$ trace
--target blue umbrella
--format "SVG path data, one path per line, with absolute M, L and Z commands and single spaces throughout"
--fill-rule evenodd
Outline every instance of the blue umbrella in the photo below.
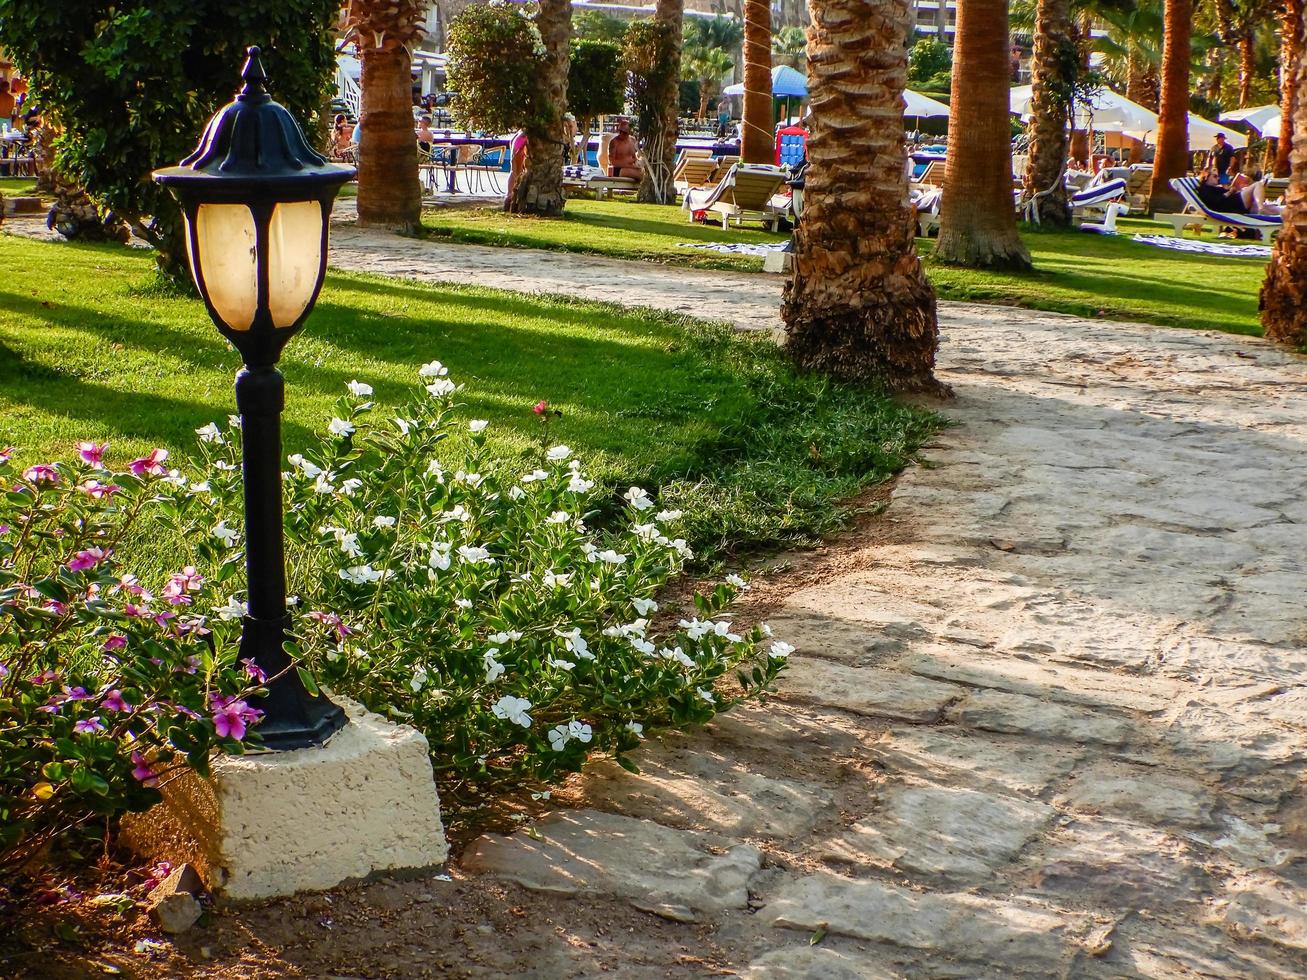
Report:
M 777 98 L 806 98 L 807 94 L 806 77 L 801 73 L 788 65 L 782 65 L 772 68 L 772 95 Z M 744 94 L 744 84 L 735 84 L 725 88 L 722 93 L 729 96 L 737 96 Z

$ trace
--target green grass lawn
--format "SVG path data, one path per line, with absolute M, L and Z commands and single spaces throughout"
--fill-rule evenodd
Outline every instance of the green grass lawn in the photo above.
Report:
M 762 270 L 762 258 L 677 247 L 682 242 L 758 243 L 784 241 L 787 236 L 770 233 L 758 225 L 725 231 L 718 225 L 691 224 L 682 209 L 664 206 L 639 204 L 625 200 L 598 200 L 569 199 L 562 219 L 547 219 L 509 215 L 495 208 L 445 209 L 423 214 L 423 228 L 430 236 L 462 243 L 542 249 L 593 254 L 710 269 Z
M 1070 230 L 1022 229 L 1037 269 L 1032 275 L 1005 275 L 930 264 L 928 272 L 941 298 L 1013 305 L 1080 315 L 1258 335 L 1257 294 L 1265 273 L 1266 260 L 1189 254 L 1133 243 L 1132 234 L 1165 230 L 1168 226 L 1145 220 L 1119 221 L 1122 234 L 1114 238 Z M 563 220 L 511 216 L 494 209 L 450 210 L 424 215 L 423 223 L 432 236 L 476 244 L 571 251 L 697 267 L 761 271 L 762 259 L 679 248 L 677 243 L 695 241 L 756 242 L 784 240 L 763 230 L 721 230 L 719 226 L 690 225 L 679 208 L 614 201 L 570 200 Z M 929 255 L 934 240 L 917 239 L 922 255 Z
M 711 550 L 802 540 L 835 527 L 840 517 L 834 502 L 900 469 L 937 424 L 933 417 L 864 389 L 851 389 L 793 375 L 773 344 L 665 315 L 631 312 L 607 305 L 465 287 L 442 287 L 359 275 L 331 274 L 307 328 L 288 347 L 282 364 L 288 385 L 285 437 L 287 453 L 304 447 L 352 378 L 372 383 L 382 407 L 412 394 L 418 365 L 438 357 L 464 385 L 468 416 L 490 419 L 494 454 L 506 465 L 531 467 L 538 451 L 539 423 L 530 406 L 543 398 L 565 413 L 551 437 L 577 450 L 593 474 L 613 486 L 663 487 L 672 505 L 694 512 L 699 544 Z M 113 246 L 38 242 L 0 234 L 0 267 L 23 271 L 0 284 L 0 446 L 14 444 L 22 461 L 71 457 L 75 439 L 110 440 L 114 459 L 130 459 L 156 445 L 184 453 L 194 446 L 193 430 L 232 411 L 236 356 L 216 332 L 197 299 L 169 295 L 155 284 L 150 253 Z
M 25 177 L 0 177 L 0 195 L 9 196 L 32 196 L 35 192 L 35 178 Z

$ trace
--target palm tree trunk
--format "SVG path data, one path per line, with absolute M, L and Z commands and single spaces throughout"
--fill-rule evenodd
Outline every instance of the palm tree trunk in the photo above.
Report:
M 563 115 L 566 109 L 570 43 L 572 32 L 570 0 L 540 0 L 534 20 L 544 42 L 545 56 L 536 82 L 548 115 L 527 128 L 527 162 L 508 203 L 508 209 L 511 213 L 556 216 L 562 214 L 566 202 L 561 181 L 566 143 Z
M 1304 37 L 1304 0 L 1284 0 L 1283 14 L 1281 23 L 1280 86 L 1281 124 L 1273 169 L 1275 177 L 1285 177 L 1291 174 L 1291 155 L 1294 132 L 1294 122 L 1298 105 L 1298 86 Z
M 645 155 L 642 178 L 636 197 L 640 203 L 675 204 L 676 196 L 673 177 L 676 151 L 675 146 L 678 133 L 679 81 L 681 75 L 682 23 L 684 16 L 684 0 L 657 0 L 654 20 L 662 25 L 666 32 L 667 48 L 666 83 L 657 101 L 661 109 L 656 132 L 639 134 Z
M 934 254 L 938 261 L 972 267 L 1024 270 L 1032 268 L 1029 254 L 1018 235 L 1014 207 L 1008 84 L 1009 68 L 1008 0 L 959 0 L 952 77 L 951 119 L 966 123 L 954 126 L 949 145 L 938 242 Z
M 745 163 L 766 164 L 774 161 L 774 136 L 772 118 L 771 41 L 770 10 L 768 0 L 744 0 L 744 83 L 741 161 Z
M 1239 64 L 1238 72 L 1239 102 L 1239 108 L 1246 108 L 1251 101 L 1256 69 L 1255 47 L 1253 34 L 1250 28 L 1245 28 L 1238 40 Z
M 905 170 L 902 92 L 906 83 L 906 42 L 909 20 L 909 0 L 824 0 L 811 4 L 808 52 L 811 114 L 804 216 L 794 237 L 794 271 L 783 300 L 787 352 L 801 368 L 855 381 L 875 380 L 897 390 L 947 393 L 933 375 L 938 336 L 935 295 L 916 254 Z
M 410 54 L 406 48 L 396 45 L 381 47 L 360 46 L 361 78 L 361 104 L 357 202 L 359 223 L 406 232 L 416 231 L 420 223 L 421 193 L 417 165 L 417 148 L 413 125 Z
M 1155 112 L 1157 108 L 1156 92 L 1150 81 L 1147 61 L 1137 42 L 1131 41 L 1128 43 L 1127 62 L 1127 76 L 1126 97 L 1135 102 Z
M 1297 66 L 1298 83 L 1294 112 L 1295 144 L 1292 151 L 1290 183 L 1285 199 L 1282 230 L 1276 242 L 1260 297 L 1261 320 L 1267 338 L 1300 347 L 1307 346 L 1307 57 L 1299 59 Z
M 1069 109 L 1067 98 L 1071 80 L 1066 77 L 1066 47 L 1070 42 L 1070 0 L 1039 0 L 1036 11 L 1032 83 L 1032 138 L 1027 166 L 1023 182 L 1023 197 L 1027 200 L 1035 199 L 1040 222 L 1061 226 L 1069 225 L 1071 218 L 1063 178 L 1067 156 Z
M 1150 195 L 1150 205 L 1153 211 L 1179 211 L 1182 205 L 1181 197 L 1169 186 L 1169 180 L 1186 174 L 1189 168 L 1188 125 L 1189 93 L 1193 0 L 1165 0 L 1165 10 L 1161 92 L 1157 144 Z

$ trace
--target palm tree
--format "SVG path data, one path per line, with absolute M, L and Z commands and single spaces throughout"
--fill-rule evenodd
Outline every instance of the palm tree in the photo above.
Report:
M 536 78 L 543 117 L 529 123 L 526 129 L 528 143 L 526 167 L 516 183 L 506 206 L 510 212 L 554 216 L 561 214 L 565 204 L 562 184 L 565 138 L 563 117 L 566 107 L 571 34 L 571 0 L 540 0 L 534 20 L 545 47 L 540 74 Z
M 948 391 L 932 376 L 938 340 L 935 295 L 916 254 L 907 192 L 901 94 L 906 84 L 908 7 L 904 0 L 825 0 L 811 5 L 808 60 L 812 107 L 804 215 L 794 237 L 794 272 L 783 301 L 787 352 L 800 367 L 852 381 L 876 380 L 898 390 L 944 393 Z
M 654 21 L 661 26 L 666 46 L 660 67 L 662 71 L 661 93 L 651 93 L 659 109 L 656 133 L 640 133 L 646 157 L 636 201 L 662 204 L 675 203 L 676 195 L 673 179 L 678 128 L 679 80 L 681 76 L 682 24 L 684 17 L 684 0 L 656 0 Z
M 1008 83 L 1010 72 L 1007 0 L 959 0 L 956 29 L 951 92 L 952 125 L 940 219 L 940 233 L 934 255 L 938 261 L 972 267 L 1024 270 L 1032 268 L 1029 254 L 1018 235 L 1012 191 L 1012 167 Z
M 358 192 L 357 202 L 359 223 L 413 232 L 420 224 L 421 197 L 412 111 L 411 52 L 424 32 L 427 3 L 423 0 L 349 0 L 344 12 L 345 38 L 356 45 L 361 64 L 361 101 Z
M 1291 171 L 1291 156 L 1295 119 L 1298 108 L 1298 88 L 1300 63 L 1304 50 L 1304 0 L 1284 0 L 1281 24 L 1280 81 L 1281 127 L 1277 144 L 1273 170 L 1276 177 L 1290 176 Z
M 803 28 L 795 26 L 784 27 L 772 37 L 772 64 L 783 64 L 802 71 L 806 63 L 806 49 L 807 41 L 806 32 Z
M 1301 347 L 1307 345 L 1307 140 L 1299 140 L 1291 155 L 1290 185 L 1285 197 L 1282 229 L 1275 246 L 1260 297 L 1261 320 L 1267 338 Z M 1293 122 L 1296 133 L 1307 133 L 1307 57 L 1301 57 L 1297 65 L 1297 86 Z
M 1036 13 L 1032 70 L 1031 125 L 1032 138 L 1026 172 L 1023 181 L 1023 198 L 1034 203 L 1039 222 L 1064 226 L 1069 224 L 1071 217 L 1063 180 L 1068 144 L 1067 129 L 1072 110 L 1071 89 L 1073 78 L 1068 77 L 1078 62 L 1071 33 L 1070 0 L 1039 0 Z
M 688 81 L 697 81 L 699 85 L 699 100 L 698 119 L 702 121 L 706 118 L 708 110 L 708 102 L 716 92 L 724 75 L 732 70 L 733 63 L 728 54 L 720 48 L 696 49 L 685 48 L 683 52 L 682 67 L 682 77 Z
M 1188 122 L 1193 0 L 1165 0 L 1164 17 L 1162 79 L 1156 152 L 1150 194 L 1150 207 L 1155 211 L 1179 211 L 1182 205 L 1181 197 L 1170 187 L 1169 180 L 1184 175 L 1189 168 Z
M 770 6 L 768 0 L 744 0 L 744 42 L 742 134 L 741 159 L 744 163 L 770 164 L 774 159 L 773 104 L 771 70 L 771 49 Z

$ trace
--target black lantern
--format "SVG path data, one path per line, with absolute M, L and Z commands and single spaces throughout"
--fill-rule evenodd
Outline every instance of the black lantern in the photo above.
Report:
M 288 626 L 282 516 L 280 415 L 284 405 L 284 381 L 275 366 L 286 343 L 301 327 L 315 303 L 325 273 L 330 211 L 339 187 L 357 173 L 354 167 L 332 164 L 310 147 L 292 115 L 267 95 L 259 47 L 250 47 L 241 75 L 244 85 L 234 101 L 218 111 L 208 124 L 196 152 L 176 166 L 155 171 L 152 178 L 175 194 L 183 211 L 189 262 L 195 282 L 217 329 L 236 347 L 245 365 L 236 375 L 235 394 L 242 425 L 248 612 L 243 621 L 241 656 L 251 658 L 270 678 L 259 733 L 269 749 L 295 749 L 321 743 L 347 723 L 343 710 L 324 696 L 310 696 L 283 647 Z

